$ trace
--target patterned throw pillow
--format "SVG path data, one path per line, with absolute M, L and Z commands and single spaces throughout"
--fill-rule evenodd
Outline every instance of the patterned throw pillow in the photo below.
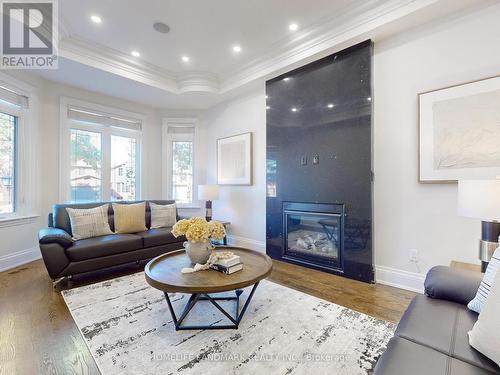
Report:
M 483 307 L 490 293 L 491 287 L 492 285 L 498 270 L 500 267 L 500 247 L 495 250 L 495 251 L 489 263 L 477 293 L 475 297 L 468 305 L 469 309 L 478 313 L 481 313 Z
M 176 212 L 177 214 L 176 204 L 163 205 L 157 204 L 151 202 L 149 203 L 151 210 L 151 229 L 167 227 L 172 227 L 176 223 L 177 219 Z
M 470 345 L 500 366 L 500 347 L 499 342 L 500 322 L 499 318 L 500 314 L 500 273 L 497 273 L 493 283 L 489 297 L 485 303 L 481 313 L 469 334 L 469 341 Z
M 114 224 L 116 233 L 135 233 L 145 231 L 147 230 L 145 223 L 145 209 L 146 205 L 145 201 L 140 203 L 128 204 L 122 204 L 114 203 L 112 204 L 114 212 Z
M 77 240 L 112 234 L 113 234 L 110 228 L 108 220 L 108 211 L 109 205 L 107 204 L 94 208 L 87 209 L 65 208 L 69 216 L 71 225 L 71 230 L 73 235 L 73 239 Z

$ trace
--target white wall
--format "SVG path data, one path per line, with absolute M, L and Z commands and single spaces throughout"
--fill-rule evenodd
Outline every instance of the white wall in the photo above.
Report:
M 206 162 L 202 169 L 200 180 L 210 184 L 216 183 L 216 139 L 248 132 L 253 132 L 253 184 L 249 186 L 220 186 L 220 199 L 213 202 L 214 217 L 231 221 L 229 241 L 240 246 L 246 246 L 256 249 L 265 250 L 265 219 L 266 215 L 265 204 L 265 195 L 266 177 L 265 173 L 266 143 L 266 123 L 264 83 L 258 90 L 244 96 L 217 106 L 208 111 L 200 119 L 200 146 L 201 160 Z
M 22 71 L 8 72 L 14 78 L 27 82 L 35 88 L 39 108 L 31 108 L 32 114 L 37 120 L 38 132 L 38 138 L 36 142 L 39 147 L 36 155 L 40 176 L 35 182 L 35 189 L 38 193 L 38 201 L 33 208 L 34 214 L 40 215 L 40 219 L 30 224 L 0 228 L 0 270 L 35 259 L 40 256 L 38 248 L 37 235 L 38 229 L 46 225 L 46 217 L 53 204 L 59 202 L 59 135 L 60 97 L 65 96 L 139 113 L 146 116 L 143 125 L 142 148 L 148 152 L 143 152 L 142 167 L 142 198 L 161 198 L 161 178 L 159 158 L 161 157 L 161 121 L 159 112 L 153 108 L 111 97 L 44 80 Z
M 500 74 L 500 49 L 498 45 L 500 6 L 494 6 L 476 13 L 435 22 L 382 41 L 375 41 L 374 64 L 374 224 L 374 246 L 377 281 L 421 291 L 424 275 L 429 268 L 438 264 L 448 264 L 452 260 L 477 263 L 477 243 L 481 227 L 478 221 L 458 217 L 456 211 L 457 184 L 419 184 L 417 180 L 417 93 L 493 75 Z M 215 139 L 248 131 L 254 132 L 254 185 L 250 187 L 223 187 L 221 199 L 214 204 L 216 215 L 233 222 L 231 229 L 237 243 L 262 244 L 265 239 L 265 91 L 263 85 L 258 91 L 208 110 L 201 123 L 206 132 L 206 182 L 215 183 Z M 418 249 L 420 258 L 418 265 L 409 262 L 409 249 Z

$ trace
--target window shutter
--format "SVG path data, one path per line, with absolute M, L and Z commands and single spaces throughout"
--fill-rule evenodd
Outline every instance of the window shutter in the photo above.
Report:
M 83 108 L 79 108 L 74 106 L 68 106 L 68 118 L 72 120 L 118 128 L 131 130 L 138 131 L 142 131 L 142 124 L 141 120 L 131 118 L 127 118 L 114 115 L 102 112 L 98 112 L 93 110 L 88 110 Z
M 28 108 L 29 104 L 28 99 L 29 98 L 25 96 L 17 93 L 5 87 L 0 85 L 0 100 L 2 100 L 12 105 L 22 108 Z

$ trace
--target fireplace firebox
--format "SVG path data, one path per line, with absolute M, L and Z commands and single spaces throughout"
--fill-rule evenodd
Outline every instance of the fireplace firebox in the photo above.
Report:
M 323 268 L 332 269 L 341 269 L 341 260 L 343 244 L 343 228 L 344 206 L 341 204 L 325 204 L 284 202 L 283 207 L 283 221 L 284 235 L 283 254 L 281 258 L 305 264 L 313 264 Z

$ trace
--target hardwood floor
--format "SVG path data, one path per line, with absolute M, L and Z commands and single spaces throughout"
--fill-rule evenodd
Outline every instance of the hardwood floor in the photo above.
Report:
M 0 375 L 60 374 L 100 374 L 97 367 L 59 292 L 53 288 L 42 261 L 40 260 L 0 273 Z M 397 322 L 415 293 L 381 285 L 371 285 L 281 262 L 274 262 L 274 270 L 269 279 L 278 283 L 373 316 L 393 322 Z M 129 273 L 137 272 L 139 268 L 133 265 L 112 272 L 100 273 L 75 279 L 71 286 L 79 286 Z M 69 286 L 62 284 L 63 288 Z

